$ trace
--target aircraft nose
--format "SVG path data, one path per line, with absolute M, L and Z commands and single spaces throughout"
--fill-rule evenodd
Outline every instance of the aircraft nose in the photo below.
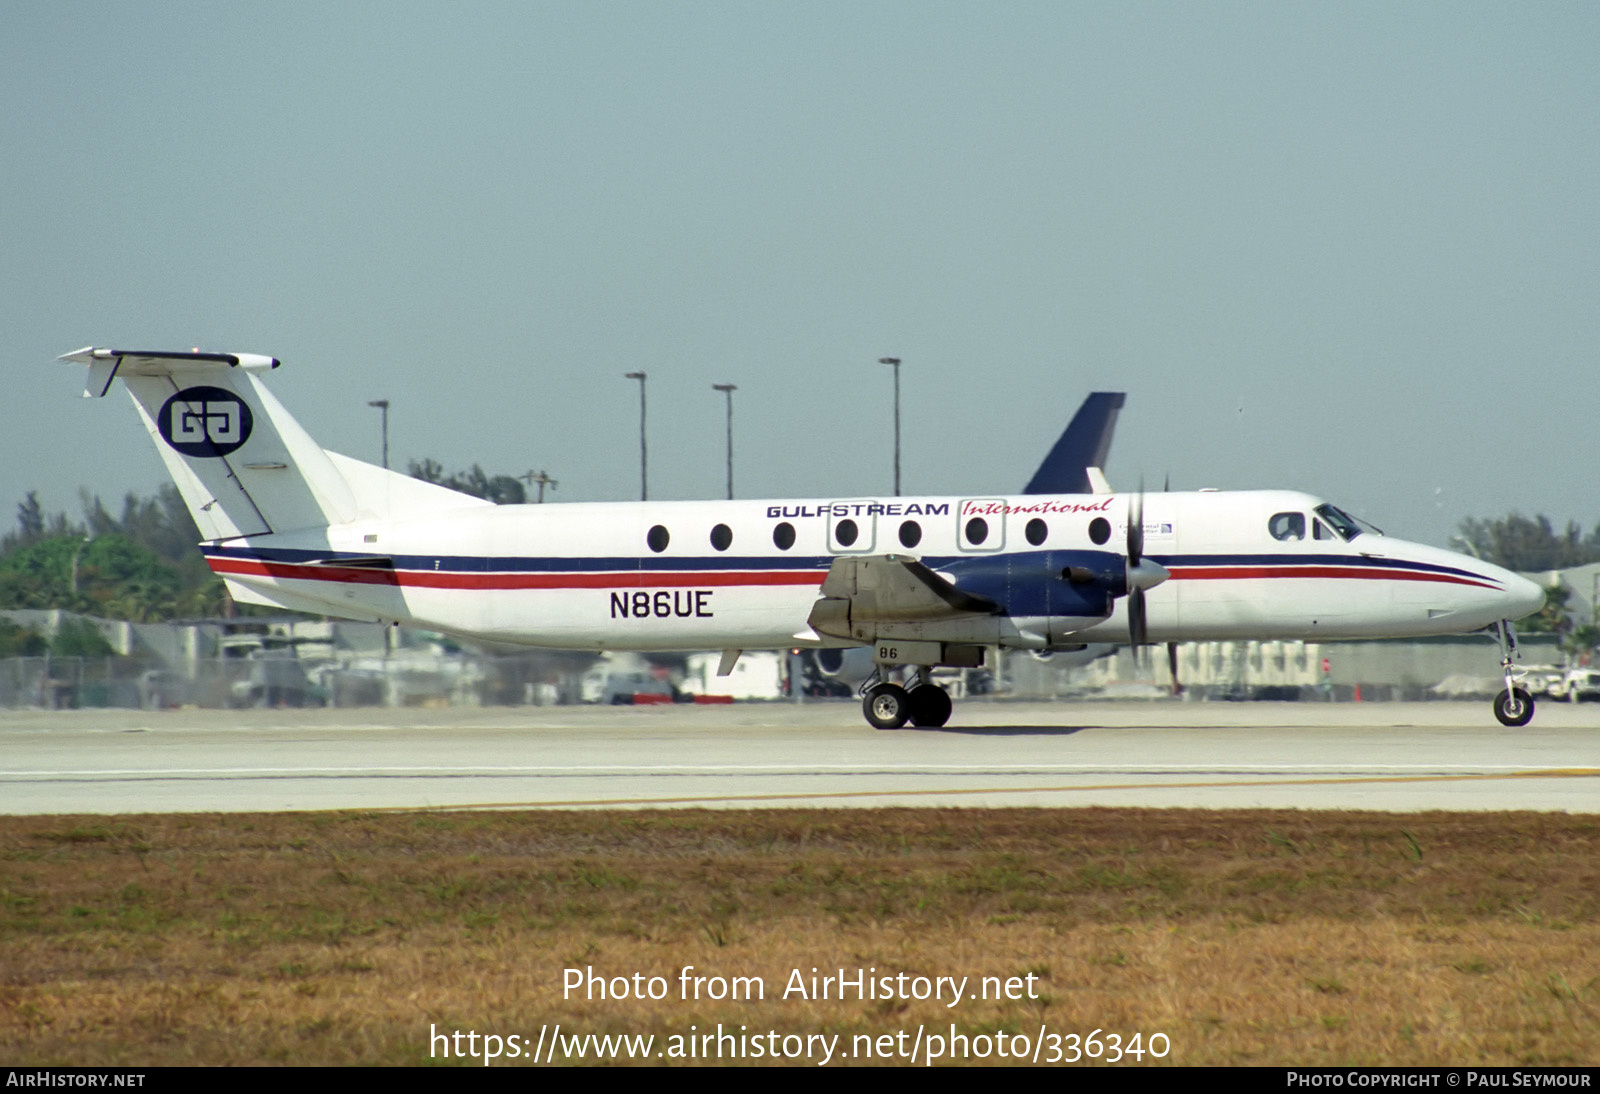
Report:
M 1545 590 L 1536 583 L 1520 576 L 1507 572 L 1505 580 L 1506 614 L 1504 618 L 1514 621 L 1537 612 L 1545 606 L 1546 598 Z

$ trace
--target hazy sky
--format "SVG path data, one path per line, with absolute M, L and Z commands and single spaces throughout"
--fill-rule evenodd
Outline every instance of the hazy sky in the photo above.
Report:
M 0 2 L 0 527 L 26 490 L 75 513 L 80 486 L 114 500 L 165 480 L 128 400 L 81 401 L 82 369 L 52 359 L 84 345 L 250 351 L 281 357 L 273 389 L 324 446 L 377 462 L 379 397 L 392 400 L 391 458 L 555 475 L 557 501 L 637 498 L 637 368 L 648 371 L 652 497 L 722 496 L 724 403 L 711 383 L 735 382 L 736 487 L 740 496 L 851 496 L 891 489 L 891 374 L 878 357 L 902 357 L 905 492 L 949 494 L 1019 490 L 1087 391 L 1129 392 L 1108 472 L 1116 485 L 1307 488 L 1405 537 L 1442 543 L 1462 517 L 1542 512 L 1594 526 L 1600 385 L 1600 7 L 1590 3 L 791 3 L 118 3 Z

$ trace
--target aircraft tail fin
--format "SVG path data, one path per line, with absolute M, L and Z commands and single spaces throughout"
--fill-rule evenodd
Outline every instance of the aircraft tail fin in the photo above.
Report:
M 128 351 L 88 347 L 60 358 L 90 366 L 85 397 L 103 397 L 120 377 L 128 389 L 169 471 L 206 541 L 322 528 L 363 517 L 386 517 L 397 500 L 406 503 L 410 512 L 490 503 L 324 451 L 259 380 L 258 376 L 279 366 L 277 359 L 258 355 L 170 351 Z
M 1084 494 L 1109 492 L 1103 473 L 1118 415 L 1125 402 L 1126 393 L 1098 392 L 1088 396 L 1023 491 L 1027 494 Z M 1098 481 L 1090 472 L 1090 468 L 1098 472 Z

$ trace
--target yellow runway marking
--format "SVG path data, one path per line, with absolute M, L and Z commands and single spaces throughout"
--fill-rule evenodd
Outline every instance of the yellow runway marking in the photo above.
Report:
M 1492 773 L 1397 776 L 1359 776 L 1318 778 L 1208 780 L 1177 782 L 1145 782 L 1090 785 L 1040 786 L 770 793 L 766 794 L 580 799 L 556 801 L 479 803 L 418 807 L 389 807 L 367 810 L 373 812 L 452 811 L 502 809 L 543 809 L 612 806 L 682 805 L 700 803 L 764 802 L 957 795 L 1081 793 L 1108 791 L 1370 784 L 1390 784 L 1525 779 L 1600 778 L 1600 768 L 1571 768 Z

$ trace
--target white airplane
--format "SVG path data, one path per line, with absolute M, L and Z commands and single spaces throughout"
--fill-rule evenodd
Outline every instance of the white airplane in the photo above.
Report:
M 951 699 L 929 679 L 933 666 L 976 667 L 989 646 L 1044 651 L 1101 642 L 1151 643 L 1225 639 L 1350 639 L 1499 631 L 1506 688 L 1495 701 L 1496 716 L 1508 726 L 1528 723 L 1534 700 L 1514 680 L 1514 621 L 1539 609 L 1545 597 L 1537 585 L 1501 568 L 1434 547 L 1391 539 L 1316 497 L 1289 491 L 871 498 L 499 506 L 324 450 L 295 421 L 260 381 L 279 361 L 259 355 L 88 348 L 61 358 L 89 365 L 87 396 L 103 396 L 121 378 L 203 535 L 201 550 L 238 601 L 355 619 L 402 623 L 487 641 L 586 651 L 720 649 L 725 673 L 746 649 L 869 647 L 881 668 L 913 667 L 920 682 L 909 688 L 884 679 L 864 693 L 864 714 L 878 728 L 944 725 Z

